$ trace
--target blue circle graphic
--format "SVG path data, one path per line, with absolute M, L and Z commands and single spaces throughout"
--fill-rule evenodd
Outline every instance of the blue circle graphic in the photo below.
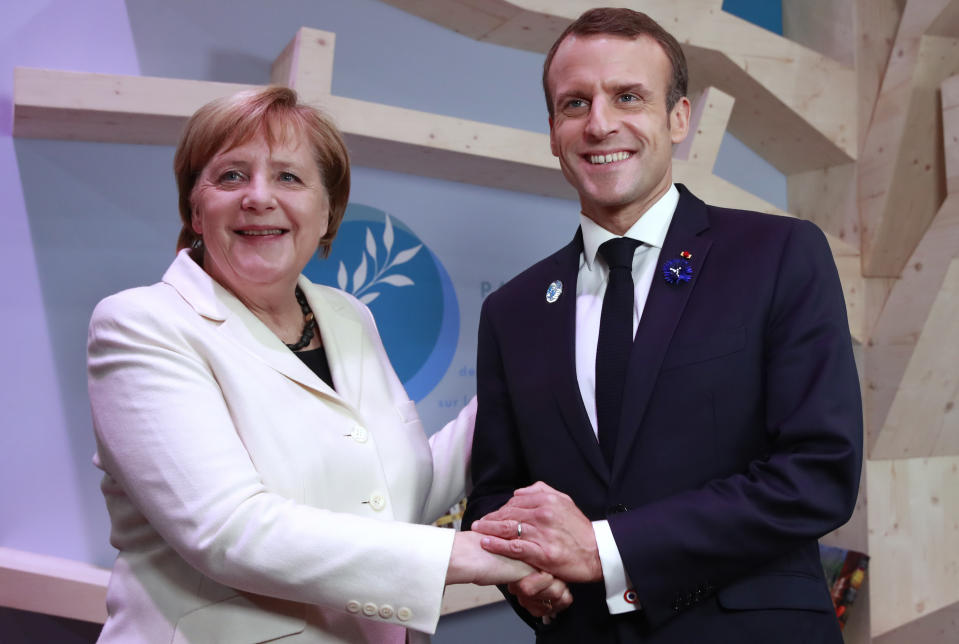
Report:
M 442 380 L 453 359 L 459 335 L 459 309 L 451 279 L 439 260 L 406 225 L 395 217 L 373 207 L 351 203 L 347 209 L 328 258 L 324 260 L 314 257 L 304 269 L 304 274 L 314 282 L 340 288 L 365 302 L 376 319 L 378 329 L 391 362 L 411 398 L 418 403 Z

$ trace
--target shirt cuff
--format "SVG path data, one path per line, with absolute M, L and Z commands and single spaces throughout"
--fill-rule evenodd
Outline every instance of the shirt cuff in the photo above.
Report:
M 618 614 L 640 610 L 641 606 L 626 572 L 618 549 L 607 519 L 592 522 L 600 559 L 606 592 L 606 602 L 610 614 Z

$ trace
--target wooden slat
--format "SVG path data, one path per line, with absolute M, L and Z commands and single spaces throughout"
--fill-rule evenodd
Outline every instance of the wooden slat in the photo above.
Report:
M 936 213 L 946 194 L 941 146 L 939 86 L 943 80 L 959 72 L 959 49 L 955 40 L 924 35 L 931 22 L 952 0 L 909 0 L 904 12 L 859 163 L 858 185 L 862 230 L 863 272 L 866 276 L 895 277 L 899 275 Z
M 914 438 L 913 425 L 920 427 L 919 434 L 926 430 L 914 419 L 901 418 L 886 428 L 887 417 L 894 400 L 901 392 L 901 383 L 940 290 L 944 286 L 950 265 L 959 254 L 959 133 L 959 77 L 952 77 L 941 85 L 944 157 L 949 195 L 907 263 L 900 279 L 894 281 L 888 294 L 878 294 L 883 299 L 880 314 L 869 332 L 870 341 L 865 350 L 866 382 L 865 393 L 867 430 L 870 437 L 868 453 L 876 457 L 889 458 L 936 453 L 920 446 L 929 442 L 916 434 L 914 452 L 907 451 Z M 948 346 L 956 343 L 950 336 L 943 339 Z M 942 365 L 950 373 L 956 372 L 952 365 Z M 903 397 L 899 405 L 906 405 L 900 413 L 910 406 Z M 913 369 L 921 369 L 921 361 Z
M 107 569 L 73 560 L 0 547 L 0 606 L 20 610 L 102 624 L 106 619 L 106 590 L 111 572 Z M 503 600 L 503 596 L 496 587 L 483 587 L 470 584 L 460 584 L 446 587 L 440 614 L 445 615 Z
M 699 165 L 708 171 L 712 172 L 732 111 L 735 99 L 731 96 L 713 87 L 709 87 L 692 100 L 692 110 L 688 137 L 674 149 L 674 157 Z
M 459 584 L 446 587 L 442 603 L 441 614 L 445 615 L 505 600 L 502 594 L 496 586 L 478 586 L 471 584 Z
M 332 86 L 335 40 L 335 33 L 305 27 L 301 27 L 287 46 L 274 62 L 271 68 L 271 83 L 286 85 L 310 96 L 328 95 L 332 93 Z
M 729 127 L 730 132 L 786 174 L 853 161 L 857 154 L 855 74 L 852 68 L 722 11 L 721 0 L 645 0 L 640 8 L 669 29 L 683 44 L 689 63 L 693 87 L 714 86 L 737 99 Z M 593 3 L 576 0 L 497 0 L 487 3 L 497 8 L 483 16 L 483 27 L 473 28 L 469 19 L 477 13 L 475 2 L 463 0 L 386 0 L 390 4 L 477 39 L 538 52 L 546 52 L 560 31 Z M 635 8 L 637 3 L 619 1 L 608 4 Z
M 869 537 L 869 556 L 871 633 L 874 638 L 923 618 L 959 601 L 959 522 L 959 457 L 941 457 L 867 462 Z M 936 641 L 952 641 L 957 632 L 954 626 Z
M 913 351 L 883 427 L 872 451 L 873 458 L 904 458 L 909 457 L 959 455 L 959 381 L 955 377 L 959 354 L 956 331 L 959 318 L 959 259 L 953 259 Z
M 106 589 L 110 574 L 108 570 L 84 563 L 55 557 L 0 547 L 0 606 L 90 622 L 103 623 L 106 618 Z

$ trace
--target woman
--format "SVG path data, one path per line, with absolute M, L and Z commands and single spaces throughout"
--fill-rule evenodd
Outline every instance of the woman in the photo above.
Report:
M 174 157 L 182 228 L 177 257 L 158 284 L 121 292 L 102 301 L 93 314 L 89 335 L 89 389 L 98 448 L 94 462 L 105 472 L 102 485 L 112 523 L 112 543 L 119 551 L 107 595 L 108 615 L 101 642 L 258 642 L 270 640 L 322 642 L 404 642 L 408 629 L 435 631 L 444 583 L 509 583 L 531 572 L 527 566 L 483 552 L 475 534 L 414 524 L 434 520 L 463 495 L 475 404 L 428 441 L 411 402 L 389 363 L 368 310 L 349 294 L 311 283 L 299 273 L 319 247 L 325 257 L 345 211 L 349 188 L 348 154 L 336 129 L 311 107 L 299 104 L 292 89 L 273 87 L 211 102 L 191 117 Z

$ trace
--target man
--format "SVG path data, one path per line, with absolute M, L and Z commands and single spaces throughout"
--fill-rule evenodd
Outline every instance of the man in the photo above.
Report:
M 536 628 L 540 642 L 842 642 L 818 557 L 817 538 L 847 521 L 855 504 L 861 463 L 861 401 L 840 283 L 824 234 L 807 221 L 708 206 L 671 180 L 671 148 L 687 136 L 690 110 L 685 59 L 677 41 L 646 15 L 622 8 L 587 11 L 562 34 L 547 57 L 544 72 L 552 151 L 581 199 L 581 226 L 571 244 L 523 273 L 486 298 L 480 322 L 477 371 L 479 408 L 473 451 L 473 488 L 464 523 L 487 535 L 486 549 L 519 558 L 571 584 L 572 607 L 556 615 L 569 601 L 560 584 L 530 580 L 511 585 L 518 611 Z

